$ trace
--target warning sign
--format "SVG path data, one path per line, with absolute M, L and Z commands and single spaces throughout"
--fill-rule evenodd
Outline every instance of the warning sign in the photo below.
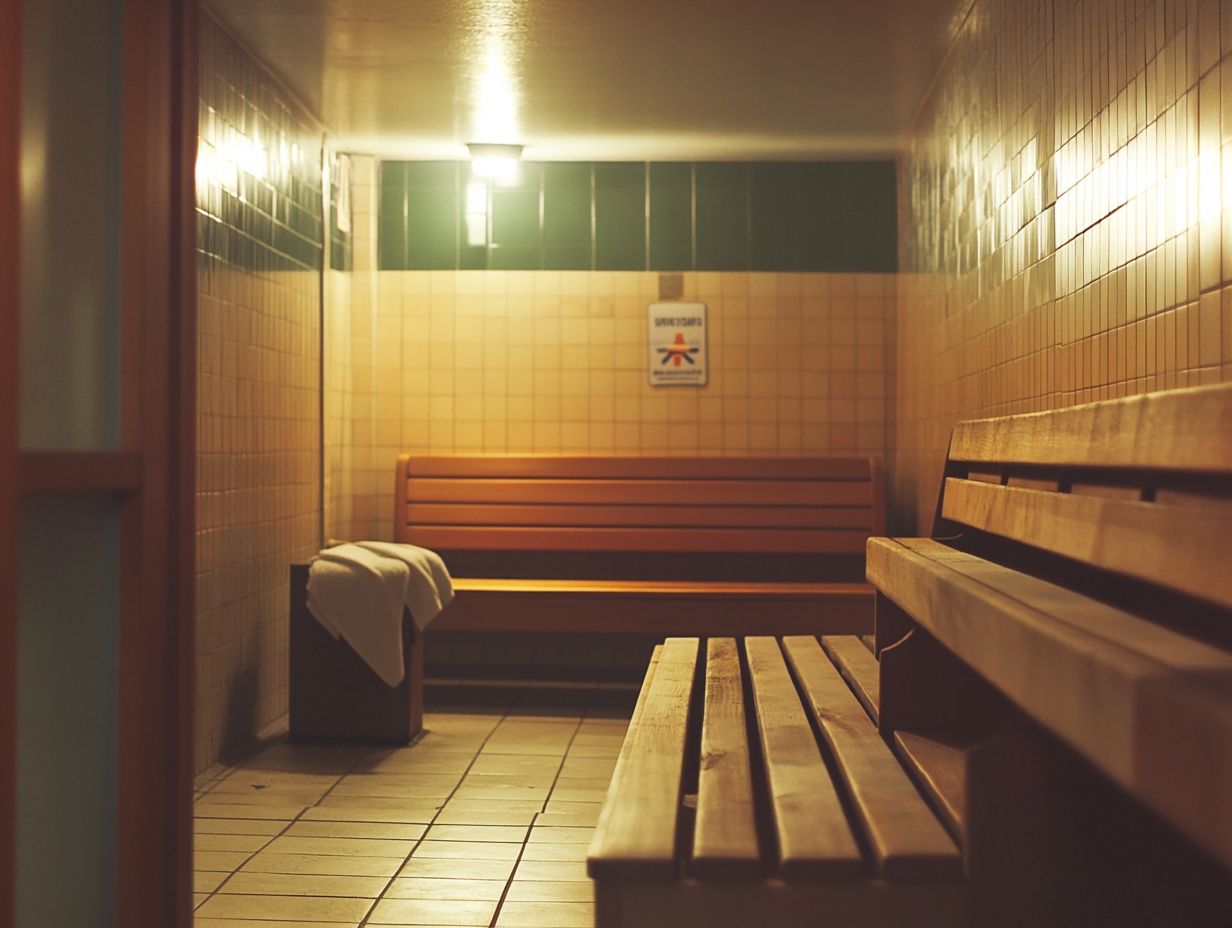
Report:
M 676 303 L 654 303 L 649 305 L 649 381 L 652 386 L 679 385 L 706 385 L 706 343 L 705 332 L 706 306 L 702 303 Z

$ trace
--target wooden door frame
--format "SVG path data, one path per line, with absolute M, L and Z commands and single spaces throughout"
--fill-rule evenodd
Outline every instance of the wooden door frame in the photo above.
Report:
M 123 25 L 121 298 L 122 304 L 122 447 L 142 456 L 141 487 L 125 504 L 121 517 L 121 547 L 117 779 L 116 925 L 187 928 L 192 922 L 192 798 L 195 658 L 194 625 L 195 351 L 195 166 L 197 135 L 196 1 L 192 0 L 125 0 Z
M 192 921 L 192 795 L 194 708 L 195 267 L 195 167 L 197 132 L 196 0 L 124 0 L 123 9 L 121 164 L 121 441 L 117 451 L 20 453 L 18 444 L 20 209 L 0 210 L 0 928 L 14 927 L 16 812 L 17 569 L 20 497 L 32 493 L 105 493 L 121 501 L 116 772 L 115 924 L 133 928 L 190 928 Z M 22 0 L 0 1 L 0 203 L 17 204 L 20 192 Z
M 19 237 L 20 211 L 10 205 L 19 203 L 21 27 L 21 2 L 0 3 L 0 202 L 11 206 L 0 211 L 0 928 L 10 928 L 14 925 L 16 800 L 17 575 L 18 500 L 17 477 L 17 430 L 19 366 Z

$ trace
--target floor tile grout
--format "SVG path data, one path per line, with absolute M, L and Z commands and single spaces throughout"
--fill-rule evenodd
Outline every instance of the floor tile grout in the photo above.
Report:
M 261 918 L 303 918 L 295 912 L 306 912 L 305 900 L 319 900 L 328 907 L 311 910 L 312 917 L 329 918 L 328 912 L 351 912 L 350 916 L 336 919 L 356 928 L 373 928 L 382 903 L 405 902 L 420 920 L 424 911 L 439 908 L 447 912 L 451 904 L 481 903 L 478 908 L 486 910 L 480 899 L 449 900 L 437 898 L 434 884 L 401 884 L 406 895 L 389 896 L 401 880 L 448 880 L 494 882 L 488 877 L 474 874 L 503 874 L 489 917 L 474 924 L 480 928 L 499 928 L 505 915 L 520 925 L 554 906 L 566 906 L 566 913 L 582 913 L 593 904 L 593 893 L 563 888 L 590 884 L 581 874 L 580 843 L 567 831 L 544 831 L 535 829 L 593 829 L 597 802 L 589 793 L 609 780 L 628 717 L 627 710 L 610 716 L 621 728 L 608 735 L 602 725 L 588 734 L 592 740 L 577 743 L 589 724 L 607 717 L 597 691 L 569 705 L 539 705 L 522 697 L 501 705 L 452 706 L 428 712 L 439 717 L 436 730 L 444 739 L 434 748 L 431 729 L 409 746 L 384 751 L 358 749 L 353 756 L 343 750 L 332 763 L 330 754 L 305 753 L 301 761 L 285 741 L 271 746 L 255 756 L 270 758 L 268 751 L 285 751 L 257 766 L 249 766 L 256 758 L 246 760 L 212 782 L 208 790 L 197 795 L 194 802 L 225 806 L 230 793 L 216 791 L 222 783 L 244 771 L 258 780 L 268 776 L 275 793 L 268 798 L 271 814 L 282 804 L 299 808 L 290 819 L 235 815 L 235 820 L 266 821 L 282 825 L 273 835 L 241 828 L 236 835 L 263 839 L 256 849 L 248 852 L 240 840 L 240 857 L 234 864 L 223 857 L 210 861 L 224 869 L 205 871 L 222 877 L 193 904 L 198 911 L 211 902 L 216 908 L 199 920 L 199 928 L 207 928 L 214 917 L 235 919 L 237 924 L 262 924 Z M 324 808 L 328 800 L 367 761 L 374 762 L 373 774 L 382 774 L 381 762 L 393 759 L 388 771 L 393 777 L 415 779 L 418 763 L 400 766 L 399 754 L 423 750 L 429 772 L 421 776 L 454 778 L 446 794 L 402 799 L 409 804 L 433 803 L 426 822 L 390 822 L 381 820 L 381 809 L 390 809 L 390 817 L 403 817 L 396 810 L 400 785 L 378 784 L 391 795 L 370 795 L 365 792 L 369 785 L 356 779 L 357 791 L 348 790 L 325 816 L 305 818 L 311 810 Z M 409 847 L 396 858 L 383 857 L 385 850 L 372 846 L 353 853 L 332 848 L 321 852 L 285 850 L 286 855 L 322 858 L 317 864 L 270 859 L 267 869 L 246 869 L 278 840 L 290 838 L 304 830 L 306 839 L 325 841 L 410 841 Z M 494 845 L 517 845 L 512 857 L 499 860 L 504 866 L 488 866 L 483 847 L 442 853 L 449 843 L 434 847 L 432 855 L 417 856 L 427 841 L 483 844 L 489 836 L 498 836 Z M 284 886 L 297 879 L 343 881 L 337 895 L 322 886 L 305 893 L 284 892 Z M 252 874 L 253 893 L 224 891 L 240 872 Z M 517 825 L 520 841 L 506 841 L 509 830 L 486 833 L 482 830 L 506 828 L 502 822 L 525 820 L 526 825 Z M 450 770 L 451 764 L 435 762 L 434 757 L 448 758 L 457 755 L 466 756 L 465 766 Z M 511 899 L 526 861 L 533 861 L 518 897 Z M 217 899 L 236 899 L 243 895 L 252 901 L 218 908 Z M 456 806 L 448 819 L 460 830 L 452 833 L 440 820 L 452 804 Z M 332 858 L 338 852 L 340 872 L 331 873 L 322 862 Z M 284 901 L 266 909 L 254 904 L 257 897 Z M 392 825 L 419 827 L 416 838 L 397 831 Z M 374 886 L 361 893 L 366 872 L 380 891 L 369 895 Z M 526 807 L 523 788 L 535 796 L 525 814 L 515 810 Z M 509 788 L 513 805 L 505 798 L 483 798 Z M 480 795 L 461 800 L 457 795 L 466 786 Z M 560 824 L 542 825 L 545 815 L 561 815 Z M 518 739 L 525 734 L 532 738 L 524 750 L 518 750 Z M 444 861 L 453 861 L 464 876 L 454 876 Z M 546 770 L 536 761 L 555 758 L 556 764 Z M 276 868 L 284 867 L 307 868 L 299 872 L 280 873 Z M 225 841 L 215 841 L 219 853 L 230 853 Z M 556 736 L 566 725 L 569 732 L 561 745 Z M 342 903 L 349 900 L 367 907 L 347 909 Z M 221 830 L 200 833 L 225 837 L 233 833 Z M 450 738 L 458 738 L 460 750 L 449 749 Z M 569 799 L 556 799 L 557 790 L 568 790 Z M 373 860 L 371 869 L 356 865 L 359 860 Z M 262 803 L 235 802 L 236 806 L 260 807 Z M 242 780 L 234 797 L 251 797 L 242 790 Z M 494 815 L 483 811 L 483 803 L 491 802 Z M 376 861 L 396 860 L 388 869 Z M 547 920 L 554 925 L 560 920 L 558 912 Z M 347 816 L 348 805 L 357 810 L 354 818 Z M 540 770 L 552 772 L 545 784 Z M 296 824 L 320 826 L 296 830 Z M 532 843 L 536 845 L 534 857 L 528 857 Z M 472 743 L 472 731 L 483 736 Z M 508 766 L 502 770 L 501 758 L 508 758 Z M 412 861 L 432 861 L 416 867 Z M 225 822 L 226 809 L 217 813 Z M 474 770 L 482 758 L 483 770 Z M 365 807 L 365 795 L 374 800 Z M 562 780 L 576 781 L 562 787 Z M 503 807 L 508 816 L 495 811 Z M 263 881 L 267 891 L 259 892 Z

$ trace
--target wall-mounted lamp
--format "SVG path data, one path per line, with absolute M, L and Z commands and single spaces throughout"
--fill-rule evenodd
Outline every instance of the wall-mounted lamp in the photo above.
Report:
M 500 181 L 511 181 L 517 177 L 520 157 L 524 146 L 515 144 L 467 143 L 472 162 L 472 174 L 476 177 Z

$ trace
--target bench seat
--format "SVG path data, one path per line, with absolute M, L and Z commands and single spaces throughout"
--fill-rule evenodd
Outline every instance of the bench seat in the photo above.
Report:
M 956 845 L 912 783 L 816 637 L 754 638 L 670 638 L 654 652 L 587 859 L 595 883 L 597 928 L 693 924 L 740 926 L 761 923 L 789 926 L 817 924 L 821 912 L 833 926 L 882 925 L 952 926 L 959 923 L 963 902 L 962 861 Z M 842 653 L 864 646 L 855 636 L 827 641 Z
M 883 527 L 884 513 L 879 465 L 868 458 L 772 458 L 555 455 L 404 455 L 398 460 L 394 538 L 440 551 L 456 578 L 457 600 L 440 616 L 433 630 L 651 634 L 789 634 L 807 632 L 857 633 L 871 630 L 873 592 L 863 576 L 864 542 Z
M 733 635 L 759 629 L 774 634 L 800 634 L 816 628 L 819 617 L 824 615 L 827 629 L 836 633 L 856 633 L 868 628 L 873 599 L 872 587 L 863 583 L 808 583 L 716 581 L 586 580 L 463 577 L 455 579 L 456 600 L 444 614 L 439 627 L 449 630 L 509 630 L 568 633 L 631 633 L 655 635 L 681 635 L 705 628 L 709 635 Z
M 1226 545 L 1232 534 L 1232 384 L 1149 394 L 1053 411 L 960 422 L 951 437 L 931 538 L 870 538 L 866 574 L 877 590 L 875 633 L 879 729 L 963 848 L 968 880 L 966 926 L 1083 926 L 1089 924 L 1223 926 L 1232 910 L 1232 575 Z

